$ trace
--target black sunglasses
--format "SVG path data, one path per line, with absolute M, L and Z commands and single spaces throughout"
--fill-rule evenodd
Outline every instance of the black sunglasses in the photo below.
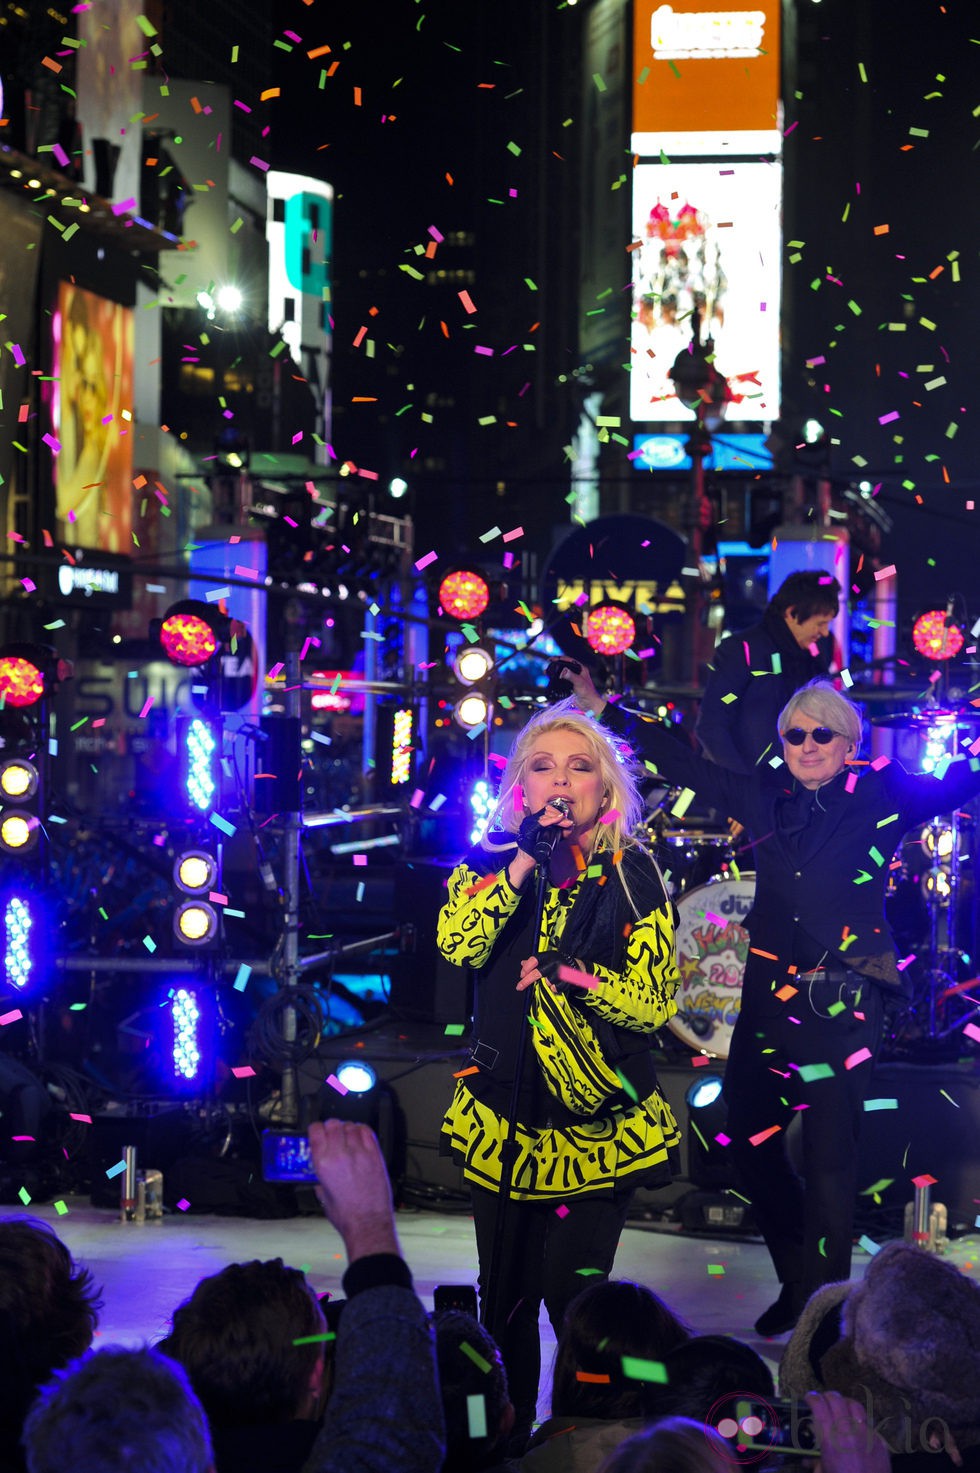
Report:
M 783 740 L 794 746 L 802 746 L 807 736 L 811 736 L 816 744 L 823 746 L 827 745 L 837 736 L 843 736 L 843 733 L 839 733 L 830 728 L 821 726 L 808 731 L 798 727 L 790 728 L 782 733 Z

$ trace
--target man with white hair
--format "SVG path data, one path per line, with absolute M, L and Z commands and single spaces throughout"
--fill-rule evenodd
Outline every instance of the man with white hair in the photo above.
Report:
M 779 1298 L 755 1322 L 759 1334 L 778 1335 L 791 1329 L 808 1297 L 822 1283 L 849 1278 L 860 1125 L 865 1095 L 882 1036 L 884 998 L 902 992 L 897 956 L 884 911 L 888 856 L 908 829 L 939 812 L 950 811 L 980 792 L 980 760 L 971 756 L 951 760 L 943 776 L 914 775 L 887 758 L 859 771 L 853 764 L 861 741 L 861 712 L 825 679 L 815 679 L 794 694 L 778 716 L 781 762 L 741 775 L 687 750 L 661 725 L 603 702 L 586 671 L 562 665 L 559 673 L 570 682 L 580 703 L 632 744 L 670 783 L 692 789 L 704 801 L 742 823 L 752 832 L 757 893 L 745 923 L 751 943 L 725 1077 L 730 1149 L 781 1283 Z M 801 1114 L 804 1186 L 785 1153 L 786 1126 Z

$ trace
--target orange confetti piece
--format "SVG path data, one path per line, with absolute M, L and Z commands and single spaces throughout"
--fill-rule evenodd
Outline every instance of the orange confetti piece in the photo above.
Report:
M 472 885 L 465 888 L 464 893 L 467 897 L 471 897 L 494 884 L 497 880 L 497 876 L 491 873 L 483 877 Z
M 331 49 L 329 45 L 323 45 L 307 52 L 308 59 L 312 60 L 330 53 Z
M 61 64 L 47 56 L 42 59 L 42 64 L 56 74 L 60 73 L 63 69 Z
M 882 225 L 875 226 L 873 232 L 876 236 L 888 234 L 890 231 L 890 227 L 887 223 Z
M 582 1371 L 576 1371 L 576 1377 L 577 1381 L 590 1384 L 610 1384 L 610 1377 L 608 1373 L 590 1373 Z
M 754 947 L 750 947 L 749 949 L 751 953 L 758 955 L 764 958 L 776 961 L 778 960 L 778 955 Z
M 476 313 L 477 309 L 468 292 L 464 289 L 457 294 L 464 308 L 468 314 Z
M 458 1079 L 480 1072 L 478 1066 L 474 1065 L 466 1068 L 453 1074 L 452 1077 Z
M 354 96 L 354 105 L 358 107 L 362 105 L 362 90 L 360 86 L 355 86 L 353 90 Z
M 749 1143 L 753 1146 L 759 1145 L 780 1131 L 782 1127 L 778 1125 L 774 1125 L 761 1132 L 749 1137 Z
M 798 994 L 799 989 L 787 983 L 775 993 L 776 998 L 784 1002 L 788 1001 Z
M 274 87 L 265 90 L 260 93 L 260 100 L 264 101 L 272 98 L 281 96 L 281 89 L 278 87 Z

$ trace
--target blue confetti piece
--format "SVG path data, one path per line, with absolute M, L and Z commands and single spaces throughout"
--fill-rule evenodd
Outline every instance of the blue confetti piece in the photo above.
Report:
M 859 1246 L 871 1256 L 875 1256 L 880 1250 L 880 1245 L 876 1243 L 866 1235 L 862 1235 L 859 1241 Z
M 230 823 L 220 815 L 215 813 L 211 813 L 209 821 L 212 825 L 228 836 L 233 836 L 236 832 L 236 826 Z
M 252 969 L 248 964 L 242 963 L 239 967 L 235 980 L 233 984 L 233 989 L 240 992 L 245 990 Z
M 126 1164 L 125 1160 L 122 1160 L 106 1170 L 106 1177 L 111 1179 L 123 1173 L 126 1169 Z

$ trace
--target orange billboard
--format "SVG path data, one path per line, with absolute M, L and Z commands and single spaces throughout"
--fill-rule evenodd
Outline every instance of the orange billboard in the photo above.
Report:
M 747 135 L 754 135 L 749 149 L 779 150 L 780 24 L 778 0 L 761 0 L 755 5 L 727 0 L 676 0 L 676 4 L 653 0 L 634 0 L 633 151 L 645 155 L 671 151 L 689 154 L 729 151 L 738 134 L 739 151 L 745 151 Z

